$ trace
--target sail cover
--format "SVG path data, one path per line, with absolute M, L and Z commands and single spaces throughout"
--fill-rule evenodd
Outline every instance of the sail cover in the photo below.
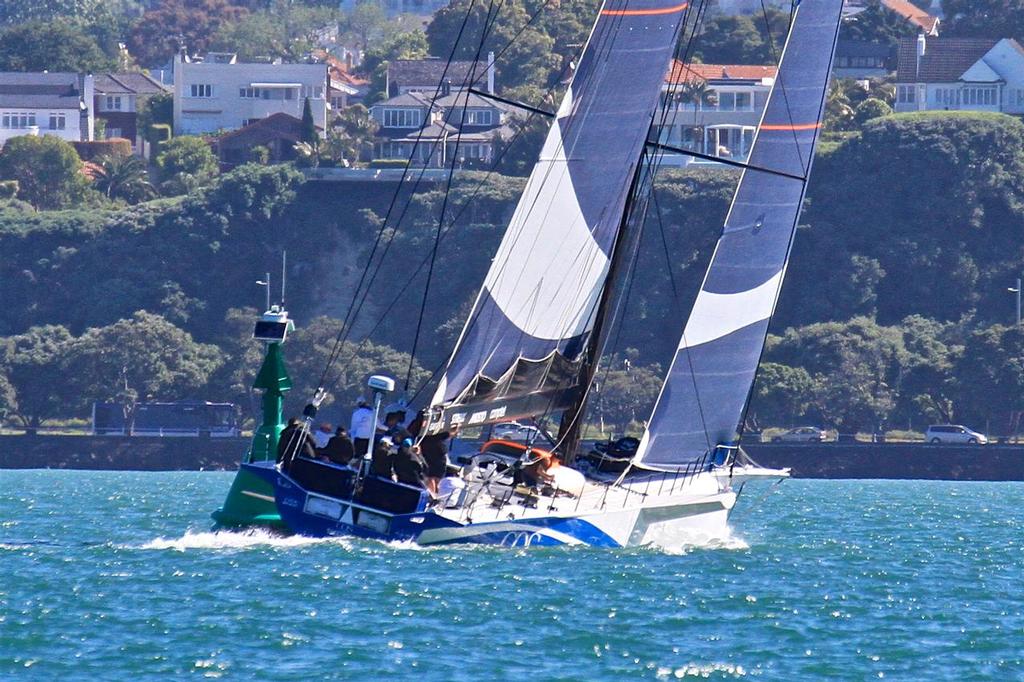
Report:
M 567 406 L 575 395 L 578 366 L 593 326 L 630 188 L 658 102 L 662 84 L 689 4 L 678 0 L 607 0 L 602 8 L 543 147 L 432 402 L 446 408 L 441 414 L 446 423 L 479 423 L 558 410 Z
M 719 445 L 735 445 L 784 275 L 820 128 L 843 0 L 803 0 L 795 9 L 776 80 L 721 235 L 635 460 L 650 466 L 679 466 L 696 462 Z

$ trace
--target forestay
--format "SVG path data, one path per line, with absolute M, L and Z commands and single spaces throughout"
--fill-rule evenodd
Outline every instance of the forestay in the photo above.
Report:
M 790 32 L 771 94 L 721 235 L 635 461 L 650 466 L 680 466 L 696 462 L 720 445 L 735 445 L 784 276 L 820 128 L 842 8 L 842 0 L 804 0 L 795 7 Z
M 579 362 L 593 328 L 634 174 L 639 162 L 688 4 L 670 0 L 608 0 L 603 6 L 548 136 L 433 400 L 433 405 L 447 408 L 436 413 L 434 423 L 477 423 L 554 411 L 566 407 L 578 393 Z

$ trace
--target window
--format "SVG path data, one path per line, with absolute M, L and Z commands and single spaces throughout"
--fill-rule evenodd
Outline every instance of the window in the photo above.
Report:
M 323 98 L 323 85 L 311 86 L 307 85 L 303 87 L 303 97 L 315 99 L 319 99 Z
M 190 84 L 190 96 L 194 98 L 209 98 L 213 97 L 213 88 L 211 84 Z
M 261 120 L 260 118 L 246 118 L 248 119 L 243 119 L 242 123 L 242 127 L 248 126 Z
M 934 104 L 946 107 L 957 105 L 957 91 L 953 88 L 936 88 L 934 92 Z
M 4 112 L 0 118 L 0 122 L 3 128 L 16 129 L 23 129 L 36 126 L 36 114 L 32 113 L 16 112 L 12 113 Z
M 993 106 L 997 104 L 997 94 L 995 89 L 990 87 L 984 87 L 970 86 L 963 89 L 963 102 L 968 105 L 985 106 Z
M 284 93 L 284 99 L 286 100 L 290 100 L 294 99 L 294 97 L 295 93 L 293 89 L 289 88 L 288 88 L 283 91 Z
M 260 88 L 246 87 L 241 87 L 238 95 L 242 98 L 260 98 L 263 92 Z
M 466 125 L 492 125 L 492 110 L 471 110 L 466 110 L 465 121 Z
M 914 85 L 899 85 L 897 91 L 897 103 L 902 104 L 911 104 L 916 102 L 916 98 L 915 95 L 916 89 Z
M 66 117 L 64 113 L 51 113 L 49 116 L 49 130 L 64 130 L 66 127 Z
M 105 107 L 107 111 L 120 111 L 122 108 L 122 96 L 111 96 L 107 95 L 105 99 Z
M 107 128 L 105 132 L 106 139 L 119 138 L 123 137 L 121 128 Z
M 420 109 L 402 108 L 384 109 L 384 127 L 401 128 L 411 128 L 418 127 L 421 123 L 421 113 Z
M 752 98 L 751 93 L 745 92 L 720 92 L 718 95 L 718 108 L 722 111 L 748 111 L 752 110 Z

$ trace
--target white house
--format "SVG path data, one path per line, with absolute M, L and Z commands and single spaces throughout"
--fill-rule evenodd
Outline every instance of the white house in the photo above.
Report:
M 93 76 L 68 73 L 24 73 L 0 72 L 0 145 L 14 137 L 28 134 L 37 135 L 54 135 L 69 141 L 92 141 L 94 129 L 94 113 L 93 109 L 94 87 Z
M 904 39 L 900 45 L 898 58 L 896 108 L 898 112 L 933 110 L 966 110 L 1024 114 L 1024 48 L 1014 39 L 932 38 L 922 34 L 915 38 Z
M 195 135 L 234 130 L 276 113 L 285 113 L 301 119 L 305 99 L 310 101 L 314 122 L 320 129 L 326 129 L 328 85 L 328 66 L 324 64 L 237 63 L 233 55 L 211 54 L 202 62 L 190 62 L 179 55 L 174 61 L 174 133 L 180 135 Z
M 659 128 L 659 141 L 664 145 L 691 150 L 704 154 L 740 160 L 746 159 L 776 75 L 776 66 L 691 64 L 674 61 L 666 77 L 662 92 L 661 106 L 656 121 Z M 686 165 L 694 157 L 669 153 L 662 162 L 667 165 Z

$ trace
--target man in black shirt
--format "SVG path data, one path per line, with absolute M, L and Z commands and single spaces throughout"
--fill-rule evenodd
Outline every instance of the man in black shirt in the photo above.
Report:
M 320 452 L 328 458 L 333 463 L 347 466 L 354 456 L 354 447 L 352 441 L 349 437 L 347 431 L 342 427 L 338 427 L 334 435 Z

